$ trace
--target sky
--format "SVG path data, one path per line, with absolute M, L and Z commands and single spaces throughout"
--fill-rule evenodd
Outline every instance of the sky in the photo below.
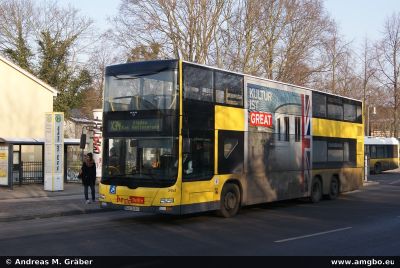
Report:
M 361 46 L 366 36 L 371 40 L 374 41 L 381 38 L 385 20 L 395 12 L 400 12 L 400 0 L 325 0 L 325 8 L 338 24 L 339 32 L 344 36 L 347 41 L 353 41 L 353 45 L 357 46 Z
M 70 5 L 81 11 L 83 15 L 87 16 L 94 20 L 96 26 L 100 29 L 104 30 L 108 28 L 107 18 L 112 17 L 117 14 L 120 1 L 118 0 L 58 0 L 58 2 L 63 5 Z
M 348 42 L 352 41 L 355 47 L 361 46 L 366 35 L 372 41 L 380 38 L 386 18 L 395 12 L 400 12 L 400 0 L 324 0 L 324 4 L 327 11 L 338 24 L 340 32 Z M 92 18 L 99 29 L 107 29 L 107 17 L 112 17 L 117 13 L 120 0 L 58 0 L 61 4 L 66 5 L 70 4 L 74 7 L 82 11 L 82 14 L 86 15 Z

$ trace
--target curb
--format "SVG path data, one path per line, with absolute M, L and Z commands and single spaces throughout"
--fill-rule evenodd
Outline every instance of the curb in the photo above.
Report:
M 24 196 L 19 197 L 5 198 L 0 198 L 0 201 L 14 200 L 31 199 L 40 199 L 42 198 L 48 200 L 55 198 L 71 196 L 76 197 L 82 197 L 82 194 L 78 193 L 76 194 L 66 194 L 54 196 L 47 196 L 43 195 L 37 196 L 30 196 L 22 197 Z
M 16 216 L 12 217 L 0 218 L 0 222 L 11 222 L 28 220 L 39 219 L 49 218 L 56 217 L 68 216 L 86 214 L 109 212 L 114 210 L 103 208 L 95 208 L 97 209 L 77 210 L 73 210 L 62 212 L 58 212 L 49 214 L 35 215 L 31 215 L 25 216 L 27 215 Z

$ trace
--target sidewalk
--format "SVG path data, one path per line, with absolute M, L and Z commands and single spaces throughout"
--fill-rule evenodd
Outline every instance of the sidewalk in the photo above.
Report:
M 43 185 L 33 185 L 14 186 L 13 191 L 6 187 L 0 187 L 0 222 L 5 222 L 43 218 L 71 215 L 94 213 L 107 211 L 100 208 L 99 202 L 88 204 L 85 203 L 82 184 L 78 183 L 69 183 L 64 185 L 64 191 L 54 192 L 48 192 L 43 190 Z M 98 196 L 98 187 L 96 184 L 96 199 Z

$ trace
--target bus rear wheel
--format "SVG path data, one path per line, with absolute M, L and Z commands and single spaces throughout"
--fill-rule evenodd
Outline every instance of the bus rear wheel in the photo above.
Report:
M 376 165 L 375 163 L 374 169 L 374 173 L 377 174 L 381 174 L 382 170 L 381 165 L 382 164 L 378 163 Z
M 322 186 L 320 180 L 317 178 L 315 178 L 312 183 L 311 189 L 310 202 L 312 203 L 316 203 L 320 201 L 322 196 Z
M 239 188 L 236 184 L 228 183 L 223 188 L 221 195 L 220 206 L 220 210 L 217 211 L 218 215 L 227 218 L 235 216 L 239 210 L 240 206 L 240 192 Z
M 330 200 L 333 200 L 337 198 L 339 194 L 339 181 L 337 177 L 335 176 L 331 179 L 330 183 L 329 194 L 325 197 Z

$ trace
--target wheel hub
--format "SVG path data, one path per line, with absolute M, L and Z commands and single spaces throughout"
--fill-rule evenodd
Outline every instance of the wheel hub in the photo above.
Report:
M 236 204 L 236 196 L 231 192 L 230 192 L 226 194 L 225 201 L 225 207 L 229 210 L 234 209 Z

